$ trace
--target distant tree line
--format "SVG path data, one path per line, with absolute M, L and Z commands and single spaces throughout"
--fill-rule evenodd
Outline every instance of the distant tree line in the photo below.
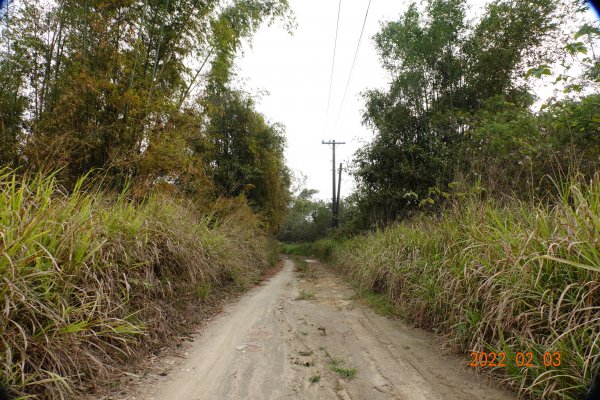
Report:
M 313 198 L 319 191 L 312 189 L 308 189 L 304 187 L 299 187 L 296 193 L 293 193 L 288 217 L 281 231 L 277 237 L 284 242 L 308 242 L 320 239 L 327 234 L 331 226 L 331 203 L 318 199 Z

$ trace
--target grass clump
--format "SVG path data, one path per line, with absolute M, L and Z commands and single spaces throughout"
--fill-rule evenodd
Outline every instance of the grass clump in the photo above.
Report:
M 312 263 L 298 256 L 294 256 L 293 259 L 297 270 L 301 278 L 309 280 L 315 279 L 317 275 L 316 266 Z
M 198 299 L 203 300 L 207 298 L 211 295 L 212 291 L 212 289 L 210 283 L 204 283 L 199 285 L 196 289 L 195 293 Z
M 411 322 L 424 328 L 438 331 L 458 351 L 506 352 L 508 361 L 516 352 L 532 352 L 538 362 L 536 368 L 505 368 L 497 370 L 525 396 L 555 400 L 577 399 L 583 393 L 600 361 L 600 183 L 598 177 L 586 184 L 574 182 L 553 205 L 534 205 L 516 200 L 500 203 L 475 199 L 462 201 L 439 216 L 421 216 L 411 222 L 399 223 L 386 229 L 349 239 L 337 244 L 331 255 L 332 265 L 362 289 L 383 296 Z M 544 367 L 541 363 L 544 352 L 560 352 L 563 360 L 560 366 Z M 514 365 L 514 356 L 509 364 Z
M 346 368 L 340 365 L 331 364 L 331 370 L 341 377 L 348 380 L 351 380 L 355 378 L 357 372 L 355 368 Z
M 318 374 L 314 374 L 309 377 L 309 381 L 311 384 L 320 382 L 321 378 L 322 377 Z
M 396 316 L 398 313 L 398 311 L 394 305 L 386 295 L 363 289 L 357 293 L 357 299 L 361 300 L 371 307 L 379 314 L 388 317 Z
M 341 377 L 345 379 L 350 380 L 354 379 L 358 371 L 354 368 L 348 368 L 344 367 L 344 361 L 340 359 L 333 358 L 327 350 L 324 350 L 325 355 L 329 362 L 331 370 Z
M 310 269 L 309 264 L 307 261 L 299 257 L 294 257 L 294 263 L 298 272 L 303 275 L 308 273 Z
M 315 294 L 312 292 L 305 291 L 301 291 L 296 300 L 310 300 L 315 299 Z
M 241 199 L 220 199 L 208 210 L 197 210 L 189 203 L 161 195 L 149 195 L 144 201 L 131 202 L 125 194 L 116 197 L 98 192 L 85 192 L 80 182 L 72 193 L 64 193 L 52 176 L 21 178 L 8 170 L 0 170 L 0 299 L 3 311 L 0 315 L 0 381 L 8 384 L 17 396 L 41 399 L 78 398 L 73 388 L 88 388 L 107 378 L 122 362 L 173 340 L 182 325 L 190 322 L 190 313 L 202 304 L 198 299 L 213 298 L 223 291 L 247 287 L 267 266 L 267 243 L 260 227 L 261 222 Z

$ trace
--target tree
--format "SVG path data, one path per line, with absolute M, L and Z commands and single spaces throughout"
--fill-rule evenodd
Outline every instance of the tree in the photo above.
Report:
M 363 122 L 375 131 L 375 139 L 355 154 L 353 173 L 358 183 L 357 200 L 368 224 L 383 223 L 408 214 L 429 198 L 434 188 L 444 188 L 457 177 L 473 176 L 490 166 L 490 158 L 496 158 L 497 164 L 504 166 L 529 146 L 540 149 L 541 132 L 530 108 L 534 98 L 524 77 L 532 67 L 555 60 L 556 56 L 544 42 L 558 29 L 566 4 L 547 0 L 511 1 L 497 0 L 488 4 L 479 20 L 469 22 L 465 16 L 465 2 L 460 0 L 428 0 L 422 8 L 413 3 L 399 20 L 386 23 L 374 38 L 383 66 L 391 76 L 391 85 L 385 90 L 369 90 L 364 95 L 366 103 Z M 504 176 L 507 183 L 522 174 L 522 167 Z
M 299 188 L 297 192 L 293 195 L 288 216 L 284 226 L 278 236 L 279 239 L 286 242 L 309 242 L 317 240 L 325 236 L 329 231 L 331 223 L 331 204 L 321 200 L 314 199 L 314 196 L 319 192 L 315 189 Z
M 231 196 L 243 195 L 263 213 L 271 224 L 270 229 L 276 231 L 281 227 L 287 208 L 289 195 L 288 190 L 290 180 L 287 168 L 284 164 L 283 157 L 285 143 L 282 126 L 268 123 L 262 115 L 254 110 L 254 102 L 250 97 L 238 91 L 222 89 L 220 93 L 208 98 L 206 104 L 208 123 L 206 137 L 198 140 L 195 149 L 207 162 L 209 175 L 220 192 Z

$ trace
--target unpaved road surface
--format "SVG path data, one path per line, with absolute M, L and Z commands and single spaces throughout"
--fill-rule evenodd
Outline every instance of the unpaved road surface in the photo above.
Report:
M 501 400 L 516 399 L 516 395 L 494 387 L 486 386 L 486 380 L 465 367 L 466 358 L 445 355 L 429 334 L 381 316 L 353 299 L 354 292 L 337 277 L 317 266 L 310 269 L 318 271 L 311 276 L 296 271 L 292 260 L 286 260 L 283 269 L 268 282 L 252 290 L 230 306 L 203 329 L 179 361 L 170 361 L 163 372 L 141 384 L 126 399 L 170 400 L 333 399 L 465 400 L 486 399 Z

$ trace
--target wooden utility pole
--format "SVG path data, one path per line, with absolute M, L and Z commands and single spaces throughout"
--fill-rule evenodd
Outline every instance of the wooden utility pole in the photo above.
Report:
M 340 198 L 341 186 L 342 167 L 342 163 L 339 164 L 338 177 L 338 185 L 337 189 L 336 206 L 335 217 L 336 215 L 335 227 L 338 227 L 339 223 Z
M 335 153 L 336 145 L 341 145 L 346 143 L 344 142 L 337 142 L 333 140 L 329 142 L 322 141 L 322 144 L 332 144 L 332 228 L 336 228 L 338 220 L 337 211 L 338 211 L 336 206 L 337 202 L 336 195 L 336 172 Z

